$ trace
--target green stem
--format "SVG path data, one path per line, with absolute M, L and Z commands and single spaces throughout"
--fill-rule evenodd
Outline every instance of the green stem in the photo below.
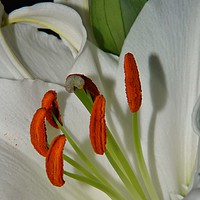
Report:
M 92 109 L 93 103 L 91 100 L 91 98 L 88 98 L 88 96 L 85 91 L 84 89 L 76 89 L 74 92 L 75 94 L 83 104 L 85 106 L 89 113 L 91 113 Z
M 113 191 L 117 194 L 116 195 L 120 196 L 121 199 L 124 199 L 121 196 L 112 186 L 101 174 L 98 170 L 93 164 L 83 153 L 73 140 L 64 128 L 57 119 L 55 115 L 54 114 L 53 112 L 52 114 L 53 118 L 60 129 L 65 136 L 72 147 L 76 152 L 77 154 L 84 162 L 92 171 L 99 180 L 111 191 Z
M 130 181 L 135 188 L 139 194 L 141 196 L 142 200 L 146 200 L 145 194 L 144 193 L 131 167 L 121 150 L 111 133 L 109 129 L 107 127 L 107 142 L 106 147 L 110 152 L 111 153 L 112 151 L 112 156 L 114 160 L 118 165 L 122 167 Z M 75 90 L 75 92 L 76 95 L 84 105 L 89 112 L 90 114 L 92 110 L 93 102 L 88 97 L 84 89 L 79 89 Z
M 114 138 L 108 128 L 107 131 L 107 146 L 106 146 L 109 151 L 114 153 L 115 155 L 112 156 L 117 159 L 120 163 L 120 164 L 124 170 L 127 176 L 132 184 L 143 200 L 146 200 L 145 194 L 144 193 L 137 178 L 134 173 L 131 167 L 121 150 Z
M 97 182 L 98 180 L 95 176 L 82 166 L 78 163 L 72 159 L 68 156 L 64 154 L 63 155 L 63 159 L 68 163 L 81 172 L 86 176 L 89 178 L 94 179 L 95 181 L 95 178 Z
M 77 180 L 83 182 L 96 188 L 107 194 L 111 199 L 116 200 L 124 200 L 124 198 L 120 196 L 119 196 L 114 192 L 108 188 L 108 187 L 103 184 L 102 184 L 99 182 L 97 182 L 92 179 L 76 174 L 65 171 L 64 170 L 64 174 L 67 176 Z
M 114 169 L 126 187 L 126 188 L 129 192 L 131 195 L 133 199 L 142 200 L 142 199 L 138 193 L 135 187 L 131 184 L 129 180 L 122 171 L 119 167 L 115 161 L 112 157 L 113 156 L 109 153 L 108 149 L 105 153 L 107 158 Z
M 140 139 L 140 137 L 138 123 L 137 113 L 133 113 L 133 129 L 134 147 L 136 157 L 140 172 L 147 190 L 151 199 L 154 200 L 159 200 L 158 196 L 157 195 L 156 191 L 153 184 L 148 172 L 143 155 Z

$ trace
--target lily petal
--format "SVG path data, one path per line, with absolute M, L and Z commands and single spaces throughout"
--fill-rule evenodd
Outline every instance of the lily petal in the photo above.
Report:
M 147 3 L 132 28 L 125 42 L 121 56 L 120 62 L 120 66 L 123 64 L 123 58 L 125 53 L 132 52 L 135 56 L 140 74 L 143 94 L 143 100 L 140 113 L 141 139 L 145 156 L 148 166 L 161 199 L 170 199 L 170 194 L 179 194 L 186 195 L 182 189 L 182 185 L 188 187 L 191 181 L 196 155 L 198 140 L 197 136 L 194 134 L 191 123 L 191 116 L 193 108 L 200 90 L 199 75 L 199 44 L 198 44 L 200 32 L 199 20 L 199 16 L 200 1 L 174 1 L 176 0 L 162 1 L 152 0 Z M 131 120 L 130 115 L 126 112 L 127 108 L 125 100 L 125 94 L 118 97 L 118 103 L 123 106 L 119 109 L 125 117 L 126 121 L 122 122 L 124 126 L 122 133 L 130 134 L 127 125 Z M 118 74 L 117 80 L 118 80 L 115 94 L 117 97 L 118 91 L 124 91 L 123 82 L 122 69 L 120 68 Z
M 115 83 L 116 76 L 118 64 L 118 57 L 104 52 L 98 48 L 93 44 L 91 42 L 87 41 L 82 53 L 78 57 L 69 73 L 70 74 L 83 74 L 85 75 L 92 80 L 97 87 L 101 94 L 102 94 L 109 98 L 111 96 L 112 92 L 112 88 L 114 87 Z
M 188 194 L 189 195 L 185 198 L 183 199 L 186 200 L 198 200 L 200 195 L 200 189 L 195 189 L 197 190 L 194 190 Z
M 1 57 L 5 58 L 1 61 L 3 65 L 7 66 L 10 75 L 5 76 L 6 74 L 0 74 L 1 77 L 15 79 L 26 77 L 27 78 L 39 78 L 43 80 L 59 83 L 63 83 L 65 78 L 64 74 L 66 74 L 73 64 L 75 58 L 82 50 L 86 41 L 86 32 L 82 24 L 80 16 L 72 9 L 64 5 L 49 3 L 43 3 L 28 7 L 22 8 L 13 12 L 9 16 L 8 21 L 9 23 L 20 22 L 30 22 L 28 23 L 18 23 L 3 27 L 2 32 L 0 49 L 3 53 Z M 41 27 L 51 29 L 60 35 L 63 39 L 63 41 L 53 36 L 37 30 Z M 54 12 L 54 15 L 50 14 Z
M 27 199 L 32 200 L 38 199 L 51 200 L 57 199 L 57 198 L 62 200 L 66 199 L 64 195 L 64 191 L 56 191 L 48 181 L 44 170 L 44 166 L 43 157 L 39 156 L 36 156 L 38 160 L 36 163 L 33 159 L 22 152 L 17 149 L 19 149 L 18 145 L 22 145 L 26 146 L 25 140 L 19 144 L 15 136 L 16 145 L 13 146 L 1 139 L 0 142 L 0 186 L 1 200 L 6 200 L 10 199 L 23 200 Z M 9 135 L 7 132 L 7 138 Z M 74 200 L 77 198 L 71 198 Z M 3 133 L 0 134 L 6 134 L 5 132 Z M 30 154 L 29 147 L 28 149 Z M 15 135 L 13 132 L 13 136 Z M 12 140 L 12 138 L 9 139 Z
M 72 9 L 69 8 L 69 7 L 58 4 L 50 3 L 40 3 L 34 5 L 30 7 L 26 7 L 16 10 L 9 14 L 8 21 L 9 24 L 19 22 L 28 22 L 32 23 L 37 24 L 42 27 L 44 27 L 50 29 L 54 31 L 71 44 L 71 45 L 75 50 L 80 51 L 83 46 L 85 42 L 82 38 L 86 39 L 86 34 L 85 30 L 81 25 L 82 23 L 76 12 Z M 65 19 L 69 19 L 66 22 Z M 54 13 L 54 15 L 51 14 Z
M 95 43 L 95 39 L 93 35 L 93 33 L 90 22 L 89 9 L 89 4 L 88 0 L 66 0 L 68 1 L 64 0 L 54 0 L 55 3 L 60 3 L 68 6 L 71 7 L 77 11 L 80 15 L 83 21 L 84 26 L 86 27 L 88 38 L 89 40 Z
M 34 149 L 30 142 L 29 129 L 30 121 L 35 111 L 40 105 L 41 98 L 46 91 L 55 90 L 58 92 L 58 99 L 61 109 L 65 125 L 66 124 L 68 132 L 72 133 L 74 138 L 83 150 L 84 148 L 89 158 L 93 158 L 93 162 L 97 162 L 92 155 L 94 154 L 88 136 L 89 114 L 79 101 L 74 95 L 68 95 L 65 91 L 64 87 L 54 84 L 50 84 L 40 81 L 22 80 L 24 81 L 14 81 L 3 79 L 1 79 L 0 90 L 1 94 L 0 103 L 1 114 L 0 117 L 0 141 L 4 143 L 0 146 L 1 152 L 0 150 L 1 175 L 0 184 L 5 191 L 3 189 L 0 195 L 4 195 L 2 199 L 5 200 L 9 199 L 11 193 L 17 200 L 28 199 L 32 200 L 41 198 L 45 200 L 50 199 L 66 199 L 66 195 L 71 200 L 76 200 L 80 198 L 84 200 L 92 199 L 93 195 L 98 200 L 105 199 L 105 200 L 109 199 L 105 194 L 95 189 L 80 183 L 71 179 L 65 180 L 69 183 L 63 187 L 58 189 L 53 187 L 46 176 L 44 158 L 39 155 Z M 66 153 L 78 161 L 71 148 L 67 147 Z M 66 165 L 67 170 L 73 172 L 74 168 L 69 165 Z M 56 129 L 50 130 L 46 133 L 54 132 Z M 100 162 L 104 162 L 103 157 Z M 9 151 L 5 149 L 9 147 Z M 16 158 L 12 156 L 16 154 Z M 7 170 L 4 174 L 5 168 Z M 16 181 L 17 185 L 13 182 Z

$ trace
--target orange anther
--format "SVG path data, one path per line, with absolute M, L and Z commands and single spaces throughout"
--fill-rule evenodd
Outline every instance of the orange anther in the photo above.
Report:
M 47 112 L 46 113 L 46 120 L 54 127 L 58 129 L 60 128 L 58 126 L 53 119 L 52 115 L 52 111 L 53 112 L 58 120 L 61 124 L 62 126 L 62 121 L 60 112 L 59 107 L 57 100 L 57 93 L 55 91 L 51 90 L 47 92 L 46 92 L 42 100 L 42 107 L 46 108 Z
M 46 159 L 46 169 L 47 175 L 52 184 L 59 187 L 63 186 L 65 182 L 63 179 L 63 171 L 64 173 L 63 164 L 63 158 L 62 156 L 64 147 L 66 140 L 65 136 L 63 135 L 58 135 L 58 136 L 54 138 L 54 139 L 51 143 Z
M 128 104 L 131 111 L 132 112 L 137 112 L 139 109 L 141 105 L 142 99 L 142 95 L 141 86 L 138 69 L 137 70 L 137 65 L 135 60 L 133 54 L 129 53 L 127 53 L 124 58 L 124 66 L 125 80 L 126 92 Z
M 105 98 L 102 96 L 104 95 L 100 95 L 96 97 L 92 110 L 90 121 L 90 138 L 92 146 L 95 152 L 102 155 L 106 150 L 106 131 L 105 112 Z
M 36 150 L 39 151 L 37 152 L 43 156 L 46 156 L 48 152 L 47 141 L 46 129 L 45 122 L 46 110 L 45 108 L 41 108 L 37 110 L 33 117 L 30 127 L 30 132 L 31 142 Z

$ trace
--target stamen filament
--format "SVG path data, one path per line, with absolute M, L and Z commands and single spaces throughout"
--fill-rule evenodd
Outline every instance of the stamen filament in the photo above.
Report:
M 132 117 L 133 121 L 133 128 L 134 148 L 135 153 L 139 169 L 143 180 L 149 195 L 152 200 L 159 200 L 159 199 L 156 192 L 155 188 L 149 175 L 145 162 L 143 155 L 140 139 L 139 129 L 138 125 L 138 121 L 137 112 L 135 112 Z
M 93 103 L 92 99 L 87 95 L 84 89 L 78 89 L 74 91 L 75 94 L 83 104 L 85 106 L 89 113 L 91 113 L 92 109 Z
M 81 150 L 76 144 L 64 128 L 60 123 L 54 114 L 53 112 L 52 114 L 53 118 L 56 123 L 60 129 L 67 139 L 70 144 L 77 154 L 84 162 L 92 171 L 95 175 L 109 190 L 114 191 L 116 192 L 118 196 L 121 196 L 112 186 L 101 174 L 98 170 L 93 164 L 84 154 Z M 122 196 L 121 199 L 123 199 Z
M 99 180 L 91 173 L 81 165 L 77 162 L 68 156 L 64 154 L 63 155 L 63 159 L 68 163 L 78 170 L 82 173 L 89 178 L 94 179 L 96 179 L 97 182 Z
M 107 158 L 112 166 L 115 170 L 118 175 L 126 187 L 126 188 L 129 192 L 131 195 L 133 199 L 142 200 L 142 198 L 138 193 L 136 189 L 130 182 L 130 181 L 123 172 L 115 161 L 112 157 L 113 156 L 109 153 L 108 149 L 105 153 Z
M 111 133 L 109 129 L 107 127 L 107 146 L 106 146 L 108 151 L 112 152 L 116 155 L 111 154 L 115 161 L 117 158 L 118 162 L 116 163 L 120 163 L 121 166 L 125 172 L 131 183 L 135 188 L 143 200 L 147 199 L 146 198 L 144 193 L 136 176 L 127 160 L 121 150 Z
M 92 186 L 102 191 L 108 195 L 111 199 L 116 200 L 125 200 L 120 194 L 115 192 L 111 190 L 105 185 L 99 182 L 97 182 L 92 179 L 82 176 L 78 174 L 71 173 L 66 171 L 64 171 L 64 174 L 67 176 L 82 182 L 87 183 L 87 184 Z
M 118 165 L 119 166 L 121 166 L 121 170 L 125 172 L 132 185 L 133 185 L 143 200 L 147 199 L 146 198 L 144 193 L 137 178 L 134 173 L 131 167 L 121 150 L 119 146 L 112 135 L 109 129 L 107 127 L 107 143 L 106 145 L 107 151 L 108 149 L 111 154 L 111 155 L 114 160 Z M 91 100 L 87 95 L 83 89 L 78 89 L 74 91 L 76 95 L 80 100 L 89 112 L 90 114 L 92 110 L 93 103 Z

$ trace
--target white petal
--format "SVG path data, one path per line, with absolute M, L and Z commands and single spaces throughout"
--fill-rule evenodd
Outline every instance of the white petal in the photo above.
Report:
M 90 42 L 88 40 L 83 51 L 78 57 L 71 70 L 69 74 L 76 73 L 80 73 L 85 75 L 92 79 L 102 94 L 109 98 L 113 91 L 109 90 L 112 88 L 115 83 L 116 74 L 118 63 L 118 57 L 104 52 L 98 48 L 93 44 Z M 110 102 L 108 98 L 108 100 L 109 104 Z
M 72 54 L 68 47 L 64 45 L 62 41 L 53 36 L 37 30 L 37 28 L 30 25 L 21 23 L 16 24 L 8 26 L 1 30 L 6 41 L 7 46 L 6 47 L 2 37 L 1 40 L 1 44 L 0 48 L 2 52 L 7 55 L 1 54 L 3 58 L 0 62 L 2 63 L 1 65 L 2 73 L 0 73 L 1 77 L 6 78 L 12 78 L 14 79 L 26 77 L 27 78 L 38 78 L 42 80 L 59 83 L 61 83 L 65 80 L 65 76 L 67 72 L 71 67 L 74 61 Z M 6 68 L 11 73 L 5 74 Z M 24 67 L 27 72 L 28 73 L 24 72 Z
M 192 191 L 191 191 L 186 198 L 182 199 L 185 200 L 198 200 L 200 195 L 200 189 L 196 189 Z
M 21 152 L 17 150 L 17 148 L 11 146 L 7 143 L 2 140 L 0 142 L 0 191 L 2 200 L 8 200 L 12 199 L 21 200 L 29 199 L 31 200 L 38 199 L 51 200 L 59 198 L 64 200 L 65 198 L 63 194 L 55 190 L 46 179 L 44 169 L 40 165 L 44 165 L 44 161 L 42 162 L 38 156 L 39 161 L 36 163 L 30 158 L 25 155 Z M 18 145 L 18 141 L 16 139 L 16 146 Z
M 199 137 L 200 135 L 200 99 L 199 97 L 198 101 L 197 101 L 195 106 L 193 110 L 192 117 L 193 128 L 195 132 Z
M 40 101 L 44 93 L 45 92 L 51 89 L 58 91 L 58 97 L 65 125 L 69 131 L 73 131 L 74 137 L 83 149 L 87 149 L 86 153 L 90 154 L 90 156 L 96 163 L 92 149 L 88 137 L 88 127 L 89 115 L 74 95 L 68 95 L 61 86 L 50 84 L 40 81 L 32 81 L 28 80 L 18 81 L 12 81 L 1 79 L 0 82 L 0 90 L 1 94 L 0 105 L 1 112 L 0 119 L 0 158 L 1 174 L 0 172 L 1 198 L 3 195 L 3 200 L 11 199 L 13 196 L 18 200 L 28 199 L 32 200 L 39 199 L 66 199 L 66 197 L 72 200 L 82 199 L 86 200 L 94 198 L 98 200 L 103 199 L 109 199 L 106 195 L 99 191 L 64 176 L 66 183 L 62 188 L 57 188 L 51 185 L 45 173 L 44 162 L 44 158 L 39 155 L 34 149 L 30 142 L 29 135 L 29 128 L 31 119 L 36 109 L 40 107 Z M 73 155 L 77 161 L 78 161 L 68 143 L 66 143 L 67 148 L 66 153 L 69 155 Z M 58 132 L 48 127 L 49 136 L 54 137 Z M 65 165 L 66 169 L 73 172 L 74 171 L 70 165 Z
M 83 21 L 83 23 L 86 28 L 88 37 L 87 38 L 94 43 L 95 43 L 95 39 L 93 33 L 93 32 L 90 21 L 89 10 L 89 4 L 88 0 L 67 0 L 69 1 L 63 0 L 54 0 L 55 3 L 60 3 L 68 6 L 71 7 L 77 11 L 80 15 Z
M 86 38 L 86 34 L 85 30 L 82 25 L 82 22 L 80 18 L 76 12 L 72 9 L 66 6 L 60 5 L 62 4 L 48 3 L 40 3 L 34 5 L 30 7 L 26 7 L 16 10 L 11 13 L 10 14 L 8 20 L 9 23 L 21 22 L 31 22 L 52 30 L 58 34 L 63 38 L 70 43 L 72 47 L 74 47 L 77 51 L 81 51 L 84 45 Z
M 133 26 L 125 42 L 121 56 L 120 67 L 118 74 L 118 80 L 116 90 L 116 96 L 124 90 L 123 77 L 123 57 L 125 53 L 132 52 L 135 56 L 139 68 L 142 85 L 143 95 L 143 100 L 140 112 L 141 139 L 147 163 L 161 199 L 170 199 L 169 194 L 181 194 L 181 184 L 189 185 L 192 175 L 196 154 L 198 140 L 192 129 L 191 120 L 192 110 L 200 91 L 199 76 L 199 42 L 200 29 L 199 22 L 200 14 L 199 16 L 200 1 L 176 1 L 172 0 L 164 1 L 158 1 L 154 0 L 147 3 Z M 130 130 L 127 128 L 131 121 L 131 118 L 127 107 L 125 94 L 117 97 L 121 108 L 121 116 L 125 116 L 122 123 L 124 127 L 120 134 L 129 139 Z
M 44 3 L 29 7 L 23 8 L 13 12 L 9 16 L 9 23 L 25 21 L 34 23 L 19 23 L 12 25 L 6 26 L 2 29 L 4 38 L 1 35 L 0 46 L 1 55 L 2 55 L 0 77 L 16 79 L 25 77 L 26 78 L 39 78 L 43 80 L 54 82 L 62 84 L 68 71 L 71 67 L 76 57 L 82 50 L 86 41 L 86 33 L 79 15 L 72 9 L 66 6 L 50 3 Z M 36 27 L 41 27 L 41 25 L 45 28 L 50 28 L 60 35 L 65 40 L 60 40 L 51 35 L 38 31 Z M 6 70 L 3 66 L 7 66 Z

